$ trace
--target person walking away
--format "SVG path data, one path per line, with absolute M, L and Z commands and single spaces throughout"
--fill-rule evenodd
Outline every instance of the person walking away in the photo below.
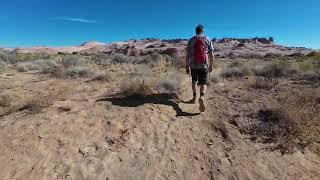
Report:
M 214 58 L 213 51 L 213 46 L 211 41 L 208 37 L 204 36 L 204 28 L 201 24 L 196 27 L 196 35 L 189 40 L 188 42 L 186 58 L 186 73 L 190 75 L 190 68 L 191 70 L 192 84 L 193 98 L 190 102 L 194 103 L 196 102 L 197 94 L 197 85 L 201 86 L 200 87 L 199 108 L 200 112 L 204 112 L 206 108 L 205 105 L 205 95 L 207 88 L 208 80 L 208 76 L 212 71 L 213 62 Z

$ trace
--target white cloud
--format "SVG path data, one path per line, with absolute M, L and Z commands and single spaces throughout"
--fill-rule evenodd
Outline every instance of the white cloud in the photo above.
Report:
M 99 22 L 94 20 L 90 20 L 82 18 L 76 17 L 57 17 L 55 18 L 56 20 L 69 21 L 83 23 L 94 24 L 98 24 Z

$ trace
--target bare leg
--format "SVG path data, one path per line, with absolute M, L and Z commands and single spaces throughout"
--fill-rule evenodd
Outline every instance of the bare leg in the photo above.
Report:
M 192 83 L 193 99 L 192 98 L 191 103 L 195 103 L 196 102 L 197 90 L 197 83 Z
M 204 112 L 206 108 L 205 107 L 204 101 L 204 97 L 207 87 L 206 85 L 201 85 L 200 87 L 200 91 L 199 106 L 200 104 L 199 108 L 200 112 Z
M 207 88 L 207 86 L 205 85 L 201 85 L 200 88 L 200 95 L 203 96 L 205 95 Z
M 192 88 L 193 94 L 196 94 L 197 92 L 197 83 L 192 83 Z

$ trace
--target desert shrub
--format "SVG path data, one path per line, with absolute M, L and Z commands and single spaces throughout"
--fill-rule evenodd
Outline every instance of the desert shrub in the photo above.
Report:
M 119 64 L 128 63 L 133 63 L 134 59 L 134 57 L 127 56 L 123 54 L 118 53 L 114 53 L 114 54 L 109 55 L 109 57 L 112 61 L 112 63 L 121 63 Z
M 109 55 L 102 53 L 96 53 L 98 54 L 94 54 L 91 58 L 92 62 L 98 65 L 106 66 L 107 65 L 110 63 L 111 63 L 110 55 Z
M 111 58 L 113 63 L 128 64 L 147 64 L 156 63 L 161 57 L 158 56 L 162 56 L 156 53 L 151 54 L 142 56 L 129 56 L 122 54 L 116 54 L 118 53 L 110 55 L 110 60 Z
M 123 82 L 121 88 L 123 93 L 129 95 L 135 95 L 144 97 L 153 93 L 153 80 L 151 80 L 151 78 L 147 76 L 135 76 L 131 77 L 127 80 Z
M 258 116 L 262 121 L 251 128 L 251 134 L 260 138 L 264 142 L 276 143 L 278 148 L 280 149 L 282 153 L 291 153 L 295 148 L 299 148 L 303 149 L 307 147 L 320 155 L 320 145 L 318 139 L 320 136 L 320 130 L 319 132 L 320 124 L 319 118 L 320 110 L 320 93 L 319 89 L 305 89 L 301 90 L 297 90 L 289 92 L 285 92 L 278 97 L 277 102 L 269 103 L 266 108 L 261 110 L 258 114 Z
M 182 79 L 183 79 L 182 75 L 178 72 L 168 72 L 164 78 L 165 79 L 161 79 L 158 84 L 156 88 L 159 93 L 176 93 L 180 92 L 180 91 L 182 87 Z
M 75 66 L 80 66 L 85 64 L 85 58 L 84 60 L 81 56 L 75 55 L 66 55 L 68 56 L 63 56 L 60 62 L 60 63 L 63 67 L 67 68 Z
M 32 114 L 39 113 L 43 108 L 48 107 L 53 104 L 52 103 L 52 102 L 46 100 L 48 99 L 35 98 L 31 98 L 25 102 L 24 103 L 19 109 L 16 110 L 19 111 L 27 111 L 27 112 Z
M 35 70 L 40 71 L 38 72 L 42 74 L 46 74 L 53 73 L 55 71 L 56 65 L 55 61 L 49 60 L 36 60 L 38 61 L 33 61 L 18 63 L 16 68 L 18 72 L 26 72 L 31 70 Z
M 54 72 L 57 65 L 54 61 L 48 60 L 42 60 L 44 61 L 39 61 L 39 73 L 43 74 L 47 74 L 52 73 Z
M 9 64 L 15 64 L 21 60 L 19 58 L 18 55 L 9 53 L 0 53 L 0 61 L 3 61 Z
M 297 52 L 293 53 L 287 56 L 291 57 L 296 58 L 305 56 L 304 55 L 304 54 L 300 52 Z
M 2 61 L 0 61 L 0 72 L 1 72 L 5 70 L 7 66 L 6 62 Z
M 24 62 L 17 64 L 17 68 L 16 66 L 18 72 L 26 72 L 30 70 L 39 70 L 39 66 L 34 62 Z
M 11 96 L 10 96 L 7 94 L 1 94 L 0 97 L 0 107 L 7 107 L 11 105 L 12 100 Z
M 221 71 L 221 76 L 226 78 L 235 77 L 242 77 L 247 76 L 251 74 L 251 71 L 249 67 L 243 64 L 238 62 L 235 62 L 229 65 Z
M 282 56 L 280 54 L 270 53 L 266 53 L 264 57 L 264 58 L 271 59 L 278 58 Z
M 172 57 L 167 55 L 163 55 L 155 52 L 150 54 L 139 56 L 128 56 L 120 53 L 116 53 L 108 55 L 103 55 L 95 56 L 94 55 L 93 60 L 96 64 L 103 65 L 110 63 L 117 64 L 153 64 L 153 65 L 157 64 L 161 61 L 164 61 L 169 64 L 175 64 L 177 63 L 175 58 Z
M 10 102 L 12 102 L 6 107 L 0 107 L 0 117 L 1 117 L 22 111 L 25 113 L 30 114 L 35 114 L 39 113 L 45 108 L 49 107 L 54 104 L 54 100 L 60 101 L 65 100 L 65 96 L 67 93 L 67 89 L 71 88 L 69 87 L 63 87 L 65 88 L 60 88 L 56 89 L 53 91 L 44 92 L 40 92 L 36 94 L 31 96 L 27 96 L 27 98 L 23 98 L 21 101 L 21 97 L 13 93 L 8 94 L 10 98 Z
M 316 83 L 316 82 L 320 82 L 320 71 L 316 71 L 311 70 L 304 72 L 300 74 L 300 78 L 302 79 Z
M 261 76 L 271 78 L 286 76 L 292 75 L 298 73 L 299 71 L 299 67 L 294 64 L 286 62 L 273 62 L 273 63 L 263 66 L 256 66 L 256 67 L 252 69 L 254 74 L 257 76 Z
M 305 56 L 309 57 L 316 57 L 320 58 L 320 52 L 313 51 L 311 52 Z
M 216 83 L 221 81 L 222 80 L 221 73 L 222 70 L 219 68 L 213 68 L 213 72 L 211 73 L 210 74 L 210 79 L 208 79 L 212 82 Z
M 111 79 L 110 75 L 109 75 L 104 71 L 97 71 L 99 72 L 95 72 L 93 76 L 92 80 L 97 81 L 110 81 Z
M 299 62 L 298 63 L 300 71 L 305 72 L 309 71 L 314 70 L 315 66 L 314 68 L 314 65 L 312 61 L 305 60 L 303 60 Z
M 149 69 L 147 65 L 135 65 L 135 68 L 133 73 L 128 74 L 129 77 L 125 79 L 124 80 L 121 87 L 123 93 L 129 95 L 135 95 L 143 97 L 149 95 L 153 93 L 153 89 L 155 85 L 155 80 L 152 76 L 152 74 L 150 68 Z
M 93 69 L 89 67 L 77 66 L 73 66 L 69 68 L 64 71 L 64 77 L 70 79 L 85 78 L 92 77 L 90 76 L 94 75 L 94 71 Z
M 279 83 L 277 79 L 271 78 L 259 77 L 255 77 L 250 84 L 251 87 L 257 89 L 262 89 L 271 90 L 273 88 Z

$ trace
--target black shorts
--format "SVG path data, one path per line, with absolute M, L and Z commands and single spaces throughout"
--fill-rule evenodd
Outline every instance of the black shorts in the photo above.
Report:
M 200 85 L 207 85 L 208 83 L 208 69 L 191 69 L 192 83 L 198 83 Z

